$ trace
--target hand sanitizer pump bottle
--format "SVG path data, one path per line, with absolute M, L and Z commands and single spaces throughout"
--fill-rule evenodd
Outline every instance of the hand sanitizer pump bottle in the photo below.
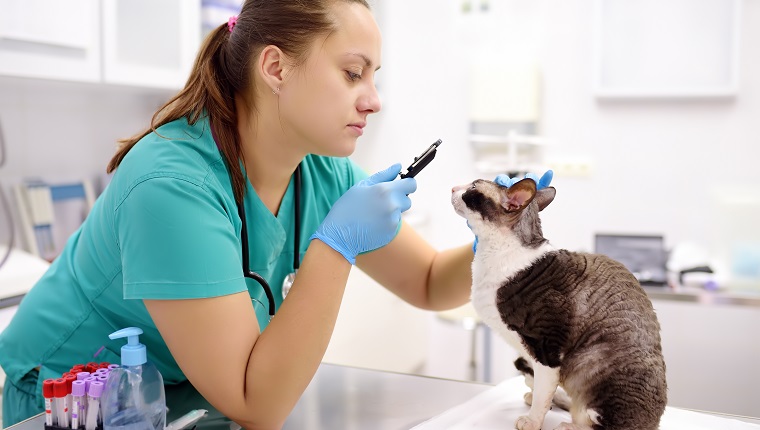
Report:
M 139 342 L 139 335 L 143 333 L 141 329 L 134 327 L 130 327 L 115 332 L 109 335 L 109 339 L 127 338 L 127 344 L 121 348 L 121 367 L 112 369 L 107 380 L 101 401 L 103 424 L 104 430 L 164 430 L 166 422 L 166 405 L 163 378 L 155 365 L 147 361 L 147 351 L 145 346 Z

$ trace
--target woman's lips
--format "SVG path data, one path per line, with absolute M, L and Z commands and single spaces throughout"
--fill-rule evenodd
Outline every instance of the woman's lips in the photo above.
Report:
M 352 130 L 359 136 L 363 135 L 363 129 L 365 125 L 363 124 L 349 124 L 348 127 Z

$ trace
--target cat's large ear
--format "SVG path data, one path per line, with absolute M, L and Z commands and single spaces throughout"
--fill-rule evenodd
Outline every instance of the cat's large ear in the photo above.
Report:
M 536 194 L 536 184 L 534 180 L 530 179 L 524 179 L 505 189 L 502 191 L 500 204 L 509 212 L 516 212 L 522 210 L 532 201 Z
M 540 212 L 552 202 L 556 195 L 556 189 L 553 187 L 548 187 L 541 190 L 537 191 L 535 199 L 538 203 L 539 211 Z

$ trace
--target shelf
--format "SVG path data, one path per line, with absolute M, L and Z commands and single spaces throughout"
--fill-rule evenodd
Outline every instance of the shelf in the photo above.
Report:
M 548 145 L 550 141 L 548 139 L 538 136 L 523 135 L 515 133 L 511 133 L 507 135 L 470 134 L 468 138 L 470 142 L 476 144 L 480 143 L 485 144 L 503 144 L 508 145 L 512 144 L 532 146 L 544 146 Z

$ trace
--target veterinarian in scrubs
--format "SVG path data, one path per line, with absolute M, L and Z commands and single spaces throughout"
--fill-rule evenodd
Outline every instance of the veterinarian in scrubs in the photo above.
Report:
M 63 252 L 25 298 L 8 328 L 0 336 L 0 364 L 8 375 L 3 394 L 3 427 L 43 411 L 42 380 L 59 376 L 74 364 L 94 361 L 119 362 L 120 341 L 108 341 L 108 333 L 134 325 L 145 331 L 140 338 L 168 384 L 189 380 L 212 405 L 245 428 L 280 428 L 317 370 L 332 333 L 350 269 L 355 264 L 395 294 L 419 308 L 434 310 L 454 308 L 466 302 L 470 294 L 472 246 L 436 251 L 399 218 L 409 208 L 416 185 L 414 178 L 398 179 L 399 163 L 369 177 L 346 157 L 352 153 L 369 117 L 382 108 L 375 86 L 375 73 L 381 63 L 381 35 L 365 0 L 297 2 L 286 0 L 245 1 L 241 14 L 222 24 L 206 38 L 185 88 L 156 113 L 148 130 L 125 141 L 108 166 L 114 177 L 78 231 L 71 236 Z M 271 286 L 276 313 L 269 322 L 268 300 L 260 283 L 243 274 L 255 272 Z M 285 300 L 282 292 L 283 280 L 298 265 L 300 269 Z

